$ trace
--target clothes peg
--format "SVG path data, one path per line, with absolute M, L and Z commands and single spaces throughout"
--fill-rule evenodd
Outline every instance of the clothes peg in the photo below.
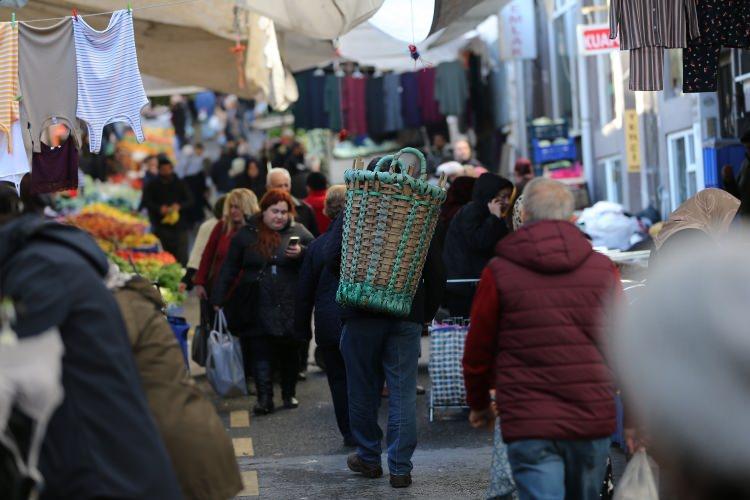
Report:
M 72 17 L 74 21 L 77 21 L 78 13 L 77 8 L 73 8 L 72 11 Z
M 14 30 L 16 27 L 16 15 L 14 11 L 11 15 L 11 26 Z
M 132 5 L 130 1 L 129 3 L 128 1 L 127 6 L 128 13 L 132 14 Z

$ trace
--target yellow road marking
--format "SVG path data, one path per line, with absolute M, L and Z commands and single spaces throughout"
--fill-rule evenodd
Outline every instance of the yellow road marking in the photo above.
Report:
M 243 490 L 237 495 L 238 497 L 247 496 L 259 496 L 259 491 L 258 478 L 257 471 L 243 471 L 241 475 L 243 483 Z
M 232 411 L 230 414 L 230 427 L 235 428 L 249 427 L 250 423 L 249 411 Z
M 234 438 L 232 440 L 236 458 L 237 457 L 254 457 L 254 450 L 252 440 L 251 438 Z

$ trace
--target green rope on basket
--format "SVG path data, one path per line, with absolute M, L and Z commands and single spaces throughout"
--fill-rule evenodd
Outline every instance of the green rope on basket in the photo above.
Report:
M 437 213 L 446 196 L 445 189 L 426 183 L 426 161 L 420 151 L 410 148 L 406 148 L 393 155 L 386 155 L 379 160 L 373 170 L 351 169 L 346 171 L 347 199 L 344 222 L 342 249 L 342 269 L 340 285 L 337 291 L 337 302 L 343 305 L 387 313 L 399 317 L 407 316 L 410 312 L 412 301 L 434 231 Z M 409 210 L 392 263 L 387 269 L 382 259 L 390 223 L 389 209 L 395 201 L 409 203 Z M 407 152 L 416 155 L 420 163 L 420 173 L 418 177 L 411 176 L 400 157 Z M 404 288 L 397 290 L 395 286 L 408 252 L 410 258 Z M 376 285 L 375 278 L 383 273 L 389 276 L 388 285 Z M 383 193 L 378 189 L 381 185 L 392 186 Z M 425 220 L 417 222 L 419 214 L 425 214 Z M 416 238 L 418 243 L 412 248 L 408 245 Z M 366 247 L 372 252 L 368 255 L 361 254 Z

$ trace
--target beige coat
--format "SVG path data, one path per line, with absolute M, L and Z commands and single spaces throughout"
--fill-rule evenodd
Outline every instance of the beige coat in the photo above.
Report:
M 122 312 L 138 369 L 149 405 L 169 454 L 185 498 L 197 500 L 225 500 L 232 497 L 243 488 L 232 444 L 214 407 L 195 384 L 185 368 L 181 350 L 165 317 L 161 312 L 162 300 L 156 289 L 143 278 L 135 277 L 113 292 Z

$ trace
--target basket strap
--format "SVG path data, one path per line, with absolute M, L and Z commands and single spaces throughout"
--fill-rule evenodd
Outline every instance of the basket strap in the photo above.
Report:
M 405 153 L 413 154 L 418 158 L 420 165 L 420 173 L 419 178 L 425 181 L 427 177 L 426 168 L 426 161 L 425 157 L 423 153 L 417 149 L 411 147 L 407 147 L 402 149 L 394 155 L 391 161 L 391 168 L 395 167 L 397 161 L 400 163 L 401 172 L 405 175 L 409 175 L 407 170 L 403 170 L 403 165 L 400 161 L 400 156 Z

